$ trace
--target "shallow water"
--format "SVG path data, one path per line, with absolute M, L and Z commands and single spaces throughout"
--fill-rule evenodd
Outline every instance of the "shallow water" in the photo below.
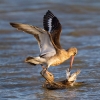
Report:
M 0 0 L 0 100 L 67 100 L 99 100 L 100 96 L 100 55 L 100 1 L 98 0 L 63 0 L 56 0 L 58 1 L 50 0 L 41 0 L 43 1 L 35 0 L 37 1 L 31 0 Z M 26 63 L 24 61 L 27 56 L 34 56 L 38 55 L 39 51 L 36 40 L 30 35 L 17 30 L 13 28 L 9 25 L 9 22 L 17 22 L 31 24 L 36 26 L 43 27 L 42 22 L 43 16 L 49 8 L 58 18 L 60 21 L 62 25 L 63 31 L 62 29 L 61 41 L 62 47 L 66 48 L 67 49 L 72 46 L 74 46 L 78 48 L 78 53 L 75 59 L 73 67 L 73 72 L 80 68 L 81 72 L 77 80 L 81 82 L 84 81 L 86 84 L 82 86 L 78 87 L 74 87 L 62 90 L 53 90 L 51 91 L 43 88 L 42 85 L 44 81 L 44 80 L 40 74 L 41 68 L 40 66 L 33 66 Z M 54 74 L 56 79 L 60 79 L 60 80 L 65 78 L 65 71 L 66 69 L 69 65 L 69 60 L 57 67 L 50 67 L 49 70 Z

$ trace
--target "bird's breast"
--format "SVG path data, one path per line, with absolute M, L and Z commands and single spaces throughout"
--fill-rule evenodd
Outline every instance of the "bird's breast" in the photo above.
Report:
M 62 51 L 61 49 L 58 53 L 57 51 L 57 54 L 49 58 L 47 62 L 48 65 L 55 66 L 59 65 L 70 58 L 69 53 L 68 55 L 68 51 L 67 53 L 66 51 L 62 49 Z
M 59 61 L 54 61 L 56 62 L 53 62 L 51 66 L 57 66 L 61 64 L 63 62 Z
M 49 60 L 51 66 L 58 66 L 59 65 L 68 59 L 69 58 L 67 58 L 63 56 L 56 56 L 52 58 Z

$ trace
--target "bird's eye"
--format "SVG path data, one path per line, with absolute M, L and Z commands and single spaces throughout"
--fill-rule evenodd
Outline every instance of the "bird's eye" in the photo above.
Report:
M 73 54 L 76 55 L 76 53 Z

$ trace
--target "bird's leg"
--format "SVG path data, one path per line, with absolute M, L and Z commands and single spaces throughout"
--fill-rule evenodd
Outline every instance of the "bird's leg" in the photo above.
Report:
M 48 68 L 48 66 L 44 68 L 47 70 Z
M 44 67 L 41 63 L 42 69 L 46 72 L 44 73 L 48 74 L 48 70 L 47 72 L 48 66 Z
M 45 70 L 45 73 L 48 74 L 48 69 L 47 71 L 48 67 L 46 67 L 42 70 Z
M 45 73 L 48 74 L 48 69 L 47 71 L 48 67 L 49 66 L 44 67 L 43 70 L 45 70 Z
M 48 73 L 47 72 L 47 68 L 45 68 L 42 64 L 41 66 L 43 70 L 44 70 L 47 75 Z
M 45 67 L 41 64 L 42 69 L 45 69 Z

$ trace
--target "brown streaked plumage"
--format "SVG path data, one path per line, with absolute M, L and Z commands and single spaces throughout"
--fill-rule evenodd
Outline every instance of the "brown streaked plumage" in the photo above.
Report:
M 70 69 L 71 69 L 74 58 L 74 57 L 77 53 L 77 48 L 73 47 L 67 50 L 62 49 L 61 45 L 60 44 L 60 40 L 59 42 L 61 31 L 61 25 L 59 21 L 51 12 L 51 11 L 47 10 L 49 11 L 44 16 L 43 21 L 44 29 L 39 28 L 31 25 L 18 23 L 10 23 L 11 26 L 28 33 L 34 35 L 34 36 L 37 40 L 40 50 L 40 54 L 39 57 L 30 57 L 26 58 L 25 62 L 36 64 L 42 64 L 40 65 L 46 64 L 46 68 L 48 68 L 50 66 L 56 66 L 62 63 L 67 60 L 71 57 L 72 57 L 71 63 L 70 65 Z

